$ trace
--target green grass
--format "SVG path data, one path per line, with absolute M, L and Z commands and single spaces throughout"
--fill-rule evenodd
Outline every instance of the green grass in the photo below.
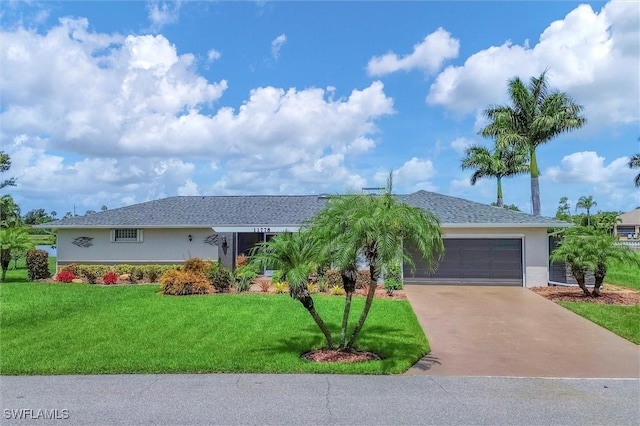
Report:
M 623 265 L 613 262 L 608 266 L 608 270 L 606 275 L 605 282 L 616 285 L 618 285 L 640 290 L 640 270 L 637 266 Z M 635 253 L 636 256 L 640 257 L 640 253 Z
M 628 306 L 606 305 L 582 302 L 559 302 L 560 305 L 595 323 L 636 344 L 640 344 L 640 305 Z
M 301 360 L 301 353 L 324 346 L 323 338 L 312 319 L 300 304 L 285 295 L 250 294 L 170 297 L 158 294 L 159 285 L 136 285 L 107 287 L 77 284 L 7 283 L 0 286 L 0 373 L 7 375 L 129 373 L 189 373 L 212 372 L 257 373 L 325 373 L 390 374 L 404 372 L 430 349 L 408 301 L 376 299 L 359 341 L 359 349 L 374 351 L 382 356 L 384 360 L 352 364 L 319 364 Z M 315 298 L 317 309 L 337 335 L 344 299 L 339 297 L 319 296 Z M 358 297 L 354 302 L 353 319 L 357 319 L 364 300 Z
M 52 234 L 31 234 L 30 237 L 35 245 L 54 245 L 56 241 L 56 236 Z

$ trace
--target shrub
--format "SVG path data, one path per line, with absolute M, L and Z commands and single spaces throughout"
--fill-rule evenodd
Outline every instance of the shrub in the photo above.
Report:
M 396 262 L 393 262 L 386 265 L 385 266 L 385 271 L 384 278 L 387 279 L 392 279 L 397 281 L 401 281 L 402 279 L 402 271 L 400 263 Z
M 323 293 L 327 291 L 328 289 L 328 285 L 326 279 L 327 278 L 323 275 L 319 275 L 318 277 L 317 286 L 319 292 Z
M 333 295 L 344 295 L 344 289 L 340 286 L 334 285 L 331 289 L 330 294 Z
M 114 271 L 118 276 L 125 275 L 132 275 L 134 265 L 126 264 L 119 264 L 114 266 Z
M 140 282 L 144 280 L 145 265 L 134 265 L 130 274 L 129 281 L 132 283 Z
M 279 282 L 274 284 L 275 293 L 278 294 L 282 294 L 286 292 L 287 291 L 288 283 L 283 281 L 284 282 Z
M 28 277 L 30 281 L 41 279 L 49 278 L 51 275 L 48 268 L 48 253 L 44 250 L 28 250 L 26 254 L 26 264 L 28 271 Z
M 91 284 L 96 284 L 98 277 L 102 276 L 108 272 L 108 267 L 104 265 L 77 265 L 77 274 L 82 277 L 83 277 Z
M 343 286 L 342 279 L 341 275 L 339 271 L 334 269 L 330 269 L 326 271 L 325 275 L 325 279 L 327 287 L 331 287 L 332 288 L 336 286 L 341 287 Z
M 206 261 L 200 258 L 191 258 L 185 261 L 182 269 L 187 272 L 192 272 L 196 273 L 205 274 L 210 267 L 211 262 Z
M 206 275 L 213 286 L 218 292 L 228 292 L 234 280 L 232 274 L 230 270 L 226 268 L 218 262 L 212 262 L 206 272 Z
M 359 289 L 369 285 L 371 279 L 369 270 L 363 269 L 357 271 L 356 284 L 356 288 Z
M 401 281 L 394 279 L 386 279 L 384 283 L 384 287 L 387 292 L 389 296 L 393 295 L 394 290 L 400 290 L 404 287 Z
M 261 291 L 265 293 L 269 292 L 271 284 L 269 280 L 267 279 L 262 278 L 262 279 L 257 280 L 260 287 Z
M 70 270 L 66 269 L 62 269 L 56 276 L 56 281 L 65 283 L 69 283 L 76 279 L 76 275 Z
M 68 271 L 72 273 L 73 273 L 76 277 L 78 273 L 77 270 L 78 266 L 74 263 L 72 263 L 61 267 L 59 272 L 62 271 Z
M 311 294 L 317 293 L 318 291 L 318 287 L 316 284 L 310 283 L 308 284 L 307 285 L 307 291 Z
M 235 282 L 234 287 L 238 292 L 249 291 L 252 281 L 256 278 L 258 274 L 252 265 L 248 264 L 244 264 L 246 265 L 237 268 L 235 275 Z
M 159 278 L 162 274 L 164 272 L 162 266 L 160 265 L 148 265 L 144 266 L 144 273 L 146 278 L 149 283 L 153 283 L 157 282 Z
M 245 255 L 241 254 L 237 256 L 236 261 L 236 266 L 237 268 L 245 266 L 248 262 L 249 258 Z
M 187 271 L 169 270 L 163 274 L 160 280 L 162 293 L 166 295 L 181 295 L 204 294 L 209 293 L 211 286 L 210 282 L 203 274 L 199 274 L 191 271 Z
M 108 271 L 103 277 L 103 282 L 105 285 L 109 285 L 116 284 L 118 280 L 118 276 L 115 272 L 111 271 Z
M 283 282 L 285 279 L 284 274 L 282 270 L 275 270 L 272 275 L 271 279 L 273 284 Z

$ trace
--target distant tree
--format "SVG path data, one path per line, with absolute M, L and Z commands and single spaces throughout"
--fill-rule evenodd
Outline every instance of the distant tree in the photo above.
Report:
M 6 172 L 11 168 L 11 163 L 10 156 L 2 151 L 0 151 L 0 173 Z M 10 178 L 0 182 L 0 189 L 1 189 L 7 186 L 16 186 L 16 178 Z
M 609 235 L 613 235 L 614 226 L 623 220 L 619 217 L 622 212 L 608 211 L 600 211 L 593 215 L 591 219 L 592 225 L 594 228 Z
M 483 146 L 475 145 L 465 149 L 465 156 L 462 161 L 461 166 L 462 169 L 473 169 L 475 170 L 470 179 L 471 185 L 475 185 L 478 180 L 486 177 L 495 178 L 497 182 L 497 197 L 496 206 L 502 207 L 503 203 L 502 178 L 514 176 L 525 173 L 529 170 L 528 157 L 528 153 L 524 150 L 509 146 L 501 147 L 495 146 L 492 151 Z
M 74 216 L 72 212 L 68 211 L 69 212 L 66 212 L 62 219 L 65 219 L 70 218 Z
M 20 207 L 14 202 L 13 198 L 9 195 L 5 195 L 0 198 L 0 227 L 14 227 L 20 225 L 22 221 L 20 213 Z
M 97 211 L 93 210 L 90 209 L 86 211 L 85 214 L 86 215 L 88 215 L 96 213 L 96 212 Z
M 568 198 L 566 196 L 562 196 L 559 202 L 555 217 L 560 220 L 567 221 L 571 221 L 571 219 L 570 206 L 568 202 Z
M 51 210 L 50 215 L 53 220 L 55 220 L 57 216 L 57 212 L 56 211 L 52 211 Z
M 538 216 L 541 214 L 539 180 L 540 173 L 537 162 L 536 151 L 537 147 L 548 142 L 562 133 L 580 128 L 586 123 L 586 119 L 580 114 L 584 108 L 573 101 L 566 93 L 550 90 L 548 86 L 547 71 L 536 77 L 532 77 L 528 86 L 518 77 L 511 79 L 508 84 L 508 89 L 511 105 L 491 106 L 483 112 L 490 122 L 480 133 L 485 137 L 495 138 L 500 147 L 514 146 L 526 149 L 529 154 L 529 168 L 531 179 L 531 194 L 533 214 Z
M 629 161 L 628 163 L 628 167 L 632 169 L 640 169 L 640 154 L 636 154 L 631 156 Z M 635 178 L 635 185 L 636 187 L 640 187 L 640 172 Z
M 109 208 L 105 205 L 102 205 L 101 210 L 102 211 L 107 211 L 108 209 Z
M 591 208 L 598 204 L 594 201 L 592 196 L 581 196 L 576 204 L 576 212 L 578 208 L 586 210 L 587 220 L 587 226 L 590 226 L 590 212 Z
M 48 215 L 44 208 L 38 209 L 33 209 L 26 213 L 23 218 L 24 223 L 28 225 L 37 225 L 51 221 L 52 217 Z
M 509 204 L 511 205 L 503 205 L 502 207 L 505 209 L 515 211 L 521 211 L 518 206 L 514 204 Z M 499 207 L 497 202 L 492 202 L 491 205 L 495 207 Z

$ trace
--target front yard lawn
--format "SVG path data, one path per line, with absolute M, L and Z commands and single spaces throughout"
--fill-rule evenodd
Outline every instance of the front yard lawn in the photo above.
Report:
M 612 262 L 608 265 L 608 269 L 605 280 L 608 283 L 627 287 L 640 290 L 640 268 L 634 265 L 622 265 L 616 262 Z M 636 256 L 640 257 L 640 253 L 635 253 Z
M 625 306 L 611 305 L 606 305 L 593 303 L 575 302 L 559 302 L 560 305 L 595 323 L 636 344 L 640 344 L 640 305 Z
M 0 375 L 135 373 L 194 373 L 217 372 L 250 373 L 324 373 L 391 374 L 404 372 L 429 351 L 428 342 L 407 300 L 375 300 L 368 320 L 358 341 L 359 349 L 377 352 L 384 360 L 352 364 L 317 364 L 299 359 L 302 352 L 322 347 L 324 342 L 322 335 L 311 318 L 301 305 L 287 295 L 231 294 L 174 297 L 158 295 L 158 285 L 136 285 L 107 287 L 78 284 L 11 283 L 0 285 Z M 344 298 L 332 296 L 314 297 L 318 309 L 334 332 L 338 332 Z M 352 315 L 359 315 L 364 298 L 355 298 Z

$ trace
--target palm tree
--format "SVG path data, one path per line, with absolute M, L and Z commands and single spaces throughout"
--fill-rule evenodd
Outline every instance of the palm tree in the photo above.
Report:
M 636 154 L 631 156 L 628 163 L 628 167 L 632 169 L 640 169 L 640 154 Z M 640 187 L 640 172 L 635 178 L 635 185 L 636 187 Z
M 329 348 L 334 348 L 334 343 L 330 331 L 316 310 L 311 296 L 307 288 L 308 278 L 315 264 L 322 256 L 321 247 L 317 240 L 312 239 L 309 232 L 303 231 L 295 233 L 281 233 L 266 242 L 258 244 L 251 252 L 251 264 L 256 266 L 260 269 L 278 269 L 282 271 L 283 277 L 289 284 L 290 296 L 302 304 L 312 317 L 324 335 Z
M 365 322 L 371 307 L 382 265 L 403 260 L 411 263 L 411 257 L 405 254 L 404 247 L 409 243 L 413 244 L 424 259 L 428 268 L 434 269 L 444 250 L 439 222 L 433 214 L 400 202 L 390 193 L 390 181 L 386 191 L 380 195 L 351 195 L 332 197 L 325 208 L 310 221 L 311 233 L 326 247 L 330 247 L 331 261 L 342 268 L 356 264 L 356 253 L 362 253 L 369 267 L 370 284 L 363 310 L 355 327 L 344 347 L 347 350 L 352 348 Z
M 596 205 L 598 203 L 594 201 L 592 196 L 581 196 L 576 204 L 576 212 L 578 208 L 585 209 L 587 214 L 587 226 L 590 226 L 590 209 Z
M 607 263 L 613 261 L 625 264 L 640 266 L 640 258 L 627 247 L 617 244 L 616 238 L 589 227 L 578 226 L 565 231 L 565 236 L 559 247 L 552 252 L 550 257 L 553 262 L 564 262 L 568 263 L 572 272 L 584 294 L 588 296 L 598 297 L 607 271 Z M 594 272 L 595 282 L 593 292 L 590 293 L 585 284 L 585 273 L 590 270 Z
M 475 145 L 466 149 L 464 158 L 461 165 L 462 169 L 475 169 L 470 179 L 471 185 L 475 185 L 478 180 L 485 177 L 497 178 L 497 200 L 496 205 L 503 208 L 502 178 L 515 176 L 529 171 L 528 156 L 527 152 L 519 148 L 508 146 L 501 148 L 496 145 L 492 151 L 483 146 Z
M 28 233 L 27 228 L 23 227 L 2 227 L 0 230 L 0 264 L 2 272 L 0 281 L 4 282 L 6 277 L 6 273 L 12 257 L 11 252 L 24 252 L 35 247 Z
M 582 127 L 587 120 L 579 114 L 583 111 L 583 106 L 576 104 L 566 93 L 549 90 L 547 78 L 547 70 L 538 77 L 531 77 L 528 88 L 518 76 L 508 82 L 508 92 L 512 105 L 492 106 L 486 109 L 484 113 L 491 122 L 480 132 L 483 136 L 495 138 L 499 146 L 521 146 L 529 152 L 531 184 L 531 194 L 533 211 L 533 215 L 540 215 L 540 208 L 539 171 L 536 154 L 536 148 L 562 133 Z

